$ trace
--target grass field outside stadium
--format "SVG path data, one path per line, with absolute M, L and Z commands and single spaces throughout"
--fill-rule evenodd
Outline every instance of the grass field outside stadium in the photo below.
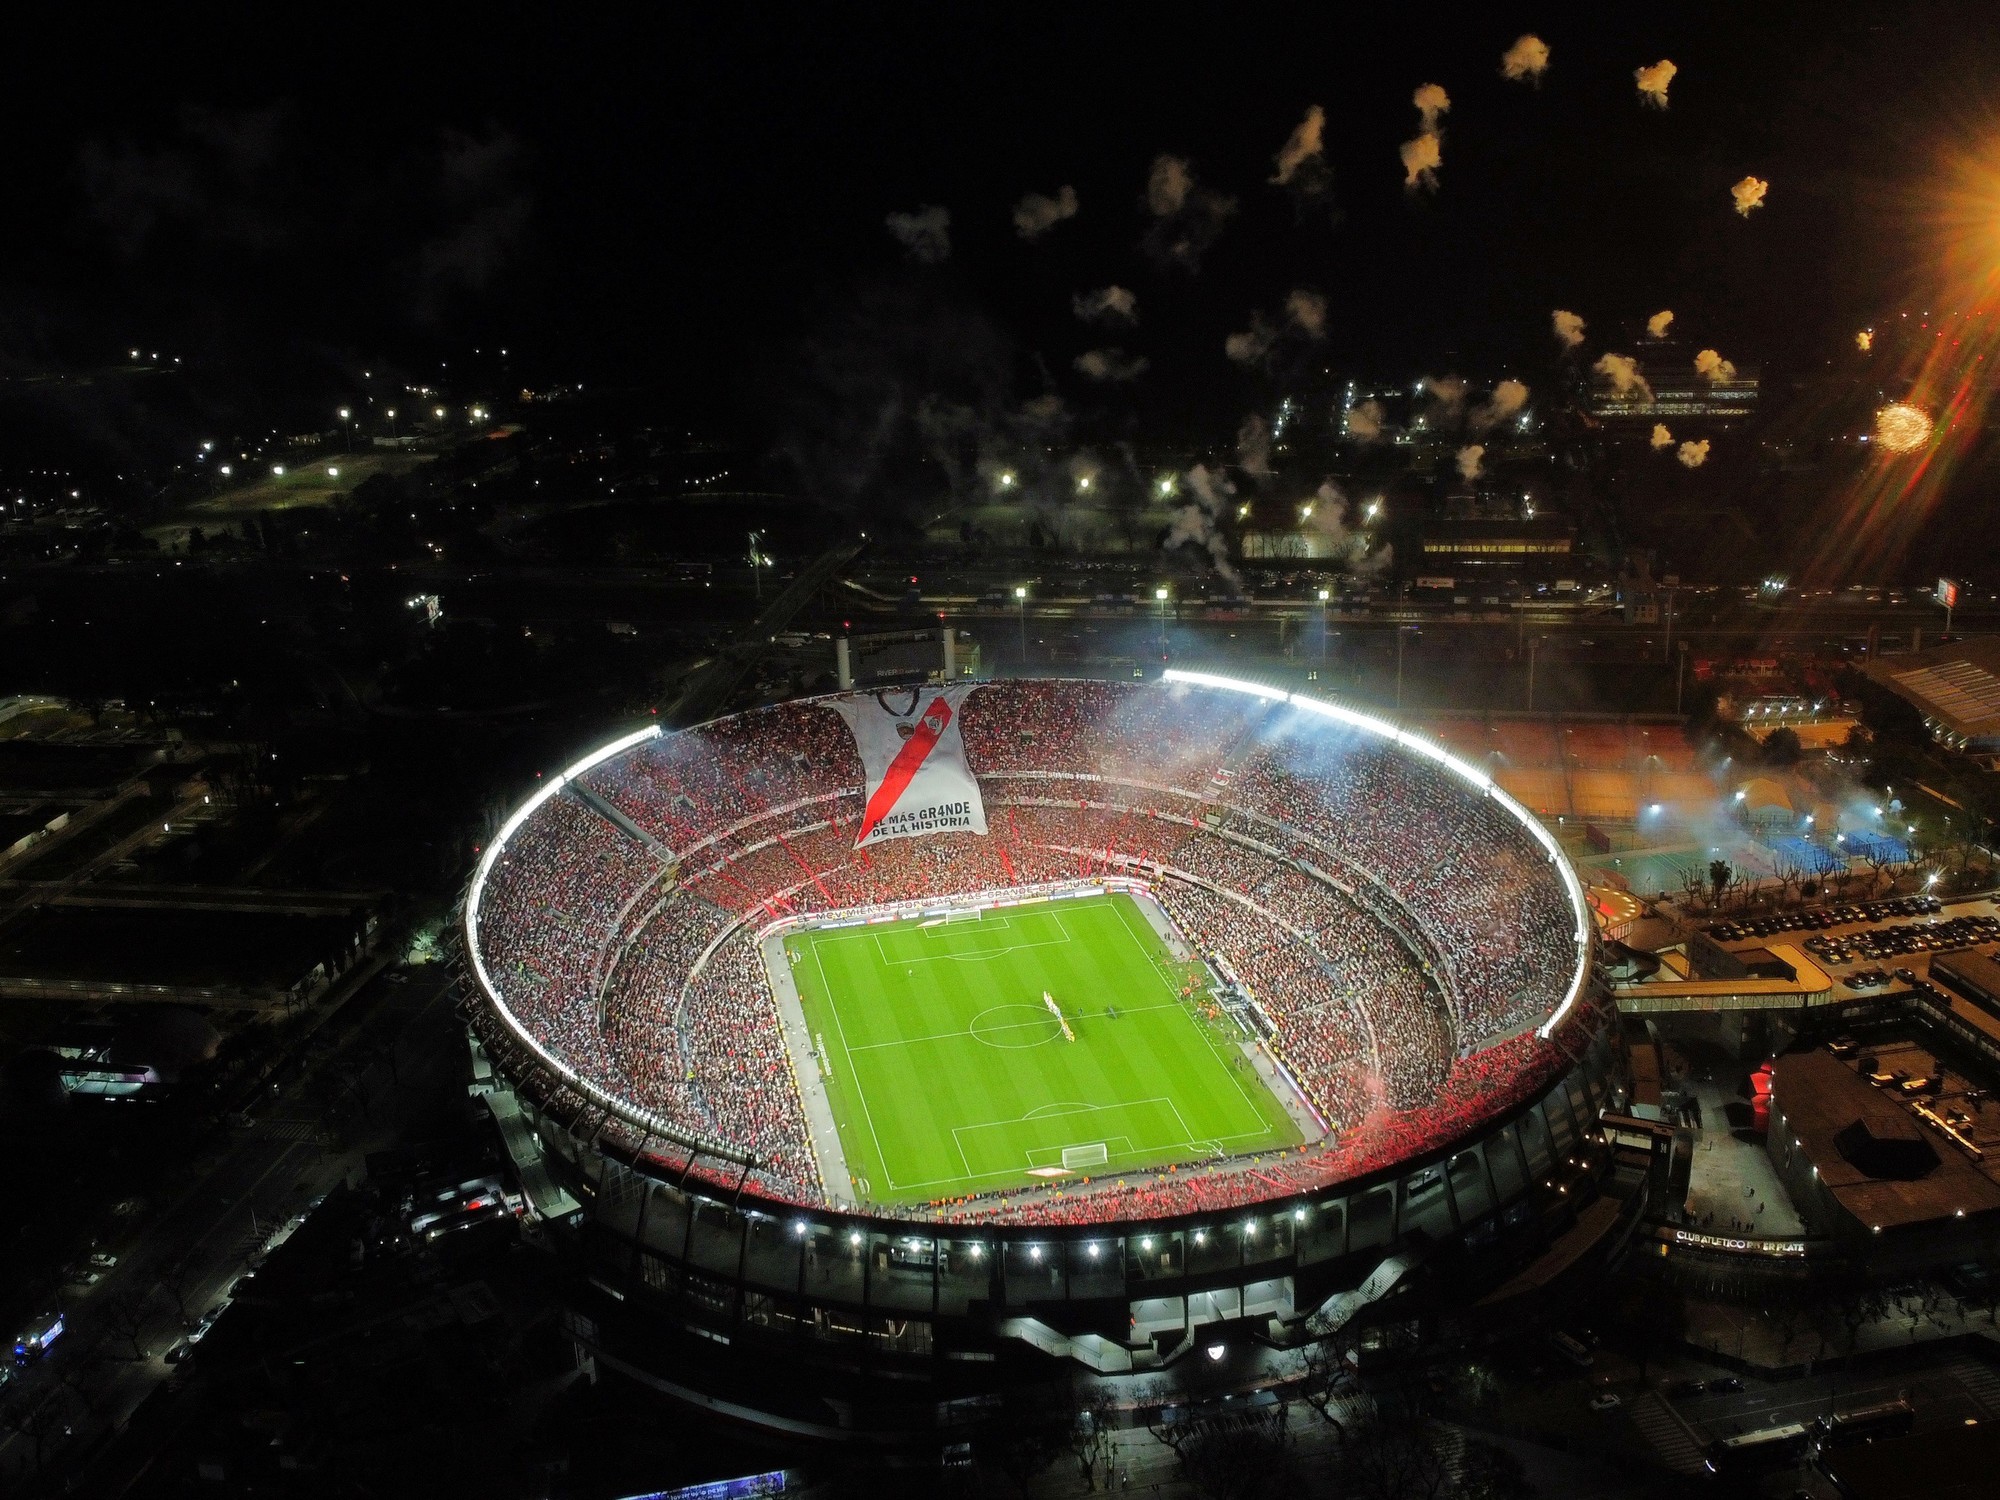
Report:
M 1074 1178 L 1289 1146 L 1303 1138 L 1298 1125 L 1241 1049 L 1243 1034 L 1227 1017 L 1209 1015 L 1208 972 L 1197 962 L 1176 962 L 1131 895 L 1113 894 L 956 914 L 950 918 L 795 931 L 784 938 L 785 952 L 833 1111 L 846 1166 L 860 1198 L 887 1206 Z

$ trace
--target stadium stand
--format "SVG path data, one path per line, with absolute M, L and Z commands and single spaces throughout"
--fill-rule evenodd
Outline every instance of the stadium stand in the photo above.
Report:
M 962 735 L 988 808 L 988 835 L 943 834 L 856 849 L 862 773 L 847 727 L 823 702 L 788 703 L 642 742 L 585 771 L 579 787 L 632 822 L 650 845 L 566 786 L 516 828 L 477 895 L 479 958 L 499 1002 L 559 1067 L 522 1064 L 548 1095 L 589 1109 L 579 1084 L 630 1109 L 603 1109 L 599 1130 L 657 1163 L 808 1206 L 825 1203 L 799 1092 L 756 940 L 775 920 L 1118 874 L 1145 881 L 1189 941 L 1237 974 L 1276 1027 L 1269 1043 L 1328 1128 L 1323 1138 L 1285 1153 L 1186 1166 L 1084 1185 L 1004 1192 L 930 1205 L 923 1216 L 971 1222 L 994 1216 L 1055 1223 L 1204 1207 L 1242 1195 L 1246 1178 L 1298 1189 L 1344 1179 L 1467 1134 L 1568 1067 L 1576 1045 L 1538 1035 L 1578 971 L 1577 916 L 1543 846 L 1508 808 L 1444 766 L 1371 733 L 1247 695 L 1180 686 L 1021 680 L 983 685 L 965 700 Z M 522 1050 L 480 1011 L 488 1044 L 509 1055 Z M 1614 753 L 1592 737 L 1576 748 L 1580 760 Z M 1568 1026 L 1595 1024 L 1580 1006 Z

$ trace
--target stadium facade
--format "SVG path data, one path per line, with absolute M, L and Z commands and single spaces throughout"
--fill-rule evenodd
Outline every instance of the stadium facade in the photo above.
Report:
M 466 894 L 463 937 L 476 1065 L 573 1286 L 573 1335 L 588 1354 L 678 1397 L 788 1432 L 856 1441 L 951 1427 L 998 1388 L 1025 1380 L 1142 1381 L 1152 1401 L 1190 1379 L 1268 1381 L 1298 1349 L 1337 1331 L 1413 1337 L 1421 1320 L 1492 1294 L 1597 1201 L 1613 1155 L 1597 1121 L 1623 1099 L 1584 894 L 1548 831 L 1482 772 L 1396 725 L 1333 703 L 1197 672 L 1157 684 L 1012 681 L 958 691 L 952 723 L 983 825 L 873 841 L 897 787 L 856 754 L 852 701 L 808 699 L 666 736 L 651 728 L 612 743 L 545 783 L 488 848 Z M 1323 1134 L 1279 1154 L 1133 1162 L 888 1209 L 828 1171 L 812 1145 L 819 1052 L 791 1042 L 758 953 L 765 936 L 823 922 L 907 922 L 1034 892 L 1145 890 L 1206 960 L 1245 1048 L 1299 1094 Z M 903 704 L 870 698 L 925 736 L 946 718 L 916 692 Z

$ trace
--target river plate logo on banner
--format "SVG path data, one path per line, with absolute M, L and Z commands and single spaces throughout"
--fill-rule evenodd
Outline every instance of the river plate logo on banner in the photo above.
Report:
M 974 684 L 942 689 L 927 688 L 858 695 L 833 703 L 851 730 L 864 768 L 866 803 L 856 844 L 859 848 L 893 839 L 945 832 L 988 832 L 979 787 L 967 764 L 959 713 Z

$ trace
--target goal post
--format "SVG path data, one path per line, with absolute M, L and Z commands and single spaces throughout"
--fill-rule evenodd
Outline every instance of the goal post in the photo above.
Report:
M 1108 1143 L 1100 1142 L 1063 1148 L 1061 1155 L 1062 1167 L 1073 1170 L 1088 1167 L 1108 1165 Z
M 984 907 L 973 907 L 968 909 L 948 911 L 945 918 L 946 925 L 951 925 L 963 922 L 976 922 L 983 919 Z

